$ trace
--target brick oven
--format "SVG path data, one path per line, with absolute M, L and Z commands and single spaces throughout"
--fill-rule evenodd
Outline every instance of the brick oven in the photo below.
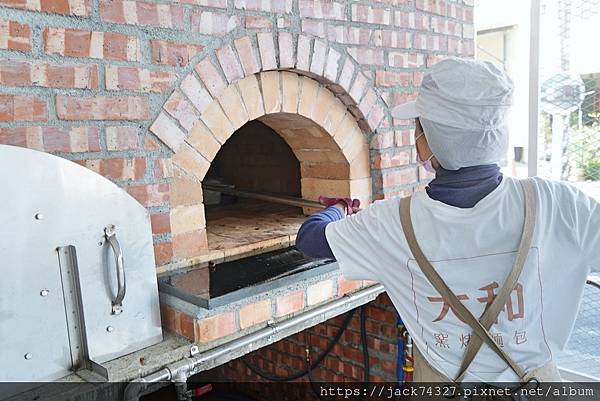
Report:
M 366 140 L 355 118 L 332 92 L 313 78 L 286 71 L 269 71 L 240 79 L 225 90 L 219 102 L 207 107 L 219 107 L 218 121 L 197 121 L 193 127 L 189 142 L 183 142 L 173 161 L 175 168 L 181 168 L 181 172 L 205 182 L 214 182 L 263 193 L 274 193 L 314 200 L 321 194 L 333 192 L 361 199 L 365 205 L 371 200 L 371 180 L 369 168 L 369 153 Z M 171 212 L 172 231 L 192 231 L 202 227 L 195 246 L 199 248 L 200 262 L 196 268 L 208 270 L 211 265 L 218 271 L 220 263 L 250 255 L 293 245 L 296 232 L 310 208 L 300 208 L 256 201 L 241 201 L 225 206 L 227 199 L 223 202 L 199 199 L 193 204 L 176 205 Z M 206 154 L 207 163 L 199 165 L 197 148 Z M 204 190 L 203 197 L 215 197 L 214 191 Z M 164 135 L 159 126 L 151 126 L 160 135 Z M 218 130 L 222 131 L 218 140 L 212 132 Z M 189 217 L 198 212 L 202 213 L 197 220 Z M 215 143 L 206 145 L 207 140 Z M 200 273 L 194 272 L 196 278 Z
M 310 0 L 0 0 L 0 143 L 49 152 L 85 166 L 118 184 L 150 212 L 157 274 L 160 278 L 183 272 L 196 274 L 194 291 L 210 301 L 210 274 L 226 264 L 291 247 L 304 216 L 315 209 L 233 197 L 202 187 L 210 183 L 315 201 L 321 194 L 359 198 L 365 206 L 371 201 L 418 191 L 430 176 L 416 164 L 411 122 L 391 119 L 389 108 L 414 97 L 425 67 L 448 55 L 473 56 L 473 0 L 398 0 L 366 1 Z M 205 351 L 374 284 L 342 279 L 334 264 L 326 263 L 308 272 L 213 304 L 197 305 L 168 292 L 160 291 L 163 327 L 182 349 L 193 343 Z M 374 379 L 394 380 L 396 331 L 393 310 L 384 294 L 369 305 L 368 322 Z M 360 378 L 350 358 L 355 341 L 351 326 L 334 361 L 320 372 L 328 379 Z M 262 350 L 279 368 L 294 365 L 295 336 Z M 321 339 L 330 335 L 329 321 L 310 329 Z M 231 378 L 246 379 L 248 371 L 232 362 Z M 161 368 L 158 363 L 138 366 L 137 375 Z
M 165 136 L 177 152 L 172 159 L 175 172 L 173 187 L 186 192 L 194 182 L 199 190 L 202 182 L 220 181 L 224 184 L 260 192 L 277 193 L 315 201 L 320 194 L 332 193 L 359 198 L 365 205 L 370 202 L 372 194 L 367 140 L 356 118 L 334 91 L 343 92 L 341 88 L 322 84 L 312 72 L 309 77 L 290 70 L 260 72 L 243 77 L 244 60 L 231 59 L 238 74 L 229 85 L 224 79 L 218 84 L 223 92 L 215 99 L 204 100 L 207 112 L 194 123 L 188 137 L 165 110 L 149 129 L 159 137 Z M 213 201 L 203 197 L 214 197 L 213 191 L 206 190 L 193 199 L 188 198 L 179 203 L 171 201 L 171 230 L 175 255 L 182 241 L 191 241 L 196 254 L 186 254 L 195 269 L 191 274 L 210 286 L 210 269 L 219 270 L 221 264 L 241 257 L 292 246 L 296 232 L 309 208 L 299 208 L 245 200 L 229 205 L 207 205 Z M 166 294 L 163 298 L 165 324 L 173 330 L 199 342 L 213 340 L 222 333 L 214 331 L 211 319 L 224 319 L 227 323 L 220 326 L 229 334 L 284 316 L 334 297 L 337 292 L 336 280 L 329 278 L 301 288 L 301 293 L 279 295 L 280 304 L 292 295 L 302 301 L 293 309 L 285 311 L 277 307 L 278 299 L 268 296 L 248 304 L 244 303 L 236 313 L 212 311 L 198 310 L 190 314 L 173 307 L 178 303 Z M 182 92 L 191 92 L 185 85 L 199 85 L 199 75 L 192 74 L 183 81 Z M 189 109 L 185 99 L 176 92 L 171 96 L 179 98 L 172 115 L 178 115 L 177 109 Z M 214 66 L 207 62 L 201 71 L 203 75 Z M 256 65 L 261 47 L 250 60 Z M 337 62 L 339 75 L 343 74 L 343 64 Z M 376 107 L 374 90 L 373 95 L 371 108 Z M 212 76 L 207 82 L 213 83 L 218 77 Z M 354 112 L 360 114 L 360 107 L 355 107 Z M 195 288 L 196 292 L 209 290 Z M 186 327 L 184 321 L 193 323 Z M 166 105 L 174 105 L 168 99 Z

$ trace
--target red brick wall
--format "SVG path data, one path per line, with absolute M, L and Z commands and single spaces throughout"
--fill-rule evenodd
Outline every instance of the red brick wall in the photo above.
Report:
M 311 356 L 313 361 L 330 342 L 342 325 L 345 315 L 341 315 L 333 319 L 256 351 L 244 357 L 246 361 L 264 371 L 277 376 L 287 376 L 306 367 L 305 356 L 306 343 L 310 344 Z M 396 363 L 398 330 L 396 324 L 396 313 L 387 295 L 383 294 L 366 306 L 367 314 L 366 326 L 368 335 L 369 363 L 370 375 L 369 382 L 396 382 Z M 361 344 L 359 309 L 357 309 L 348 327 L 335 347 L 318 368 L 314 369 L 312 374 L 315 381 L 338 382 L 363 382 L 364 372 L 363 356 Z M 241 360 L 234 360 L 202 375 L 220 377 L 232 382 L 265 382 L 266 380 L 250 370 Z M 281 394 L 269 394 L 270 386 L 239 384 L 238 389 L 261 400 L 301 400 L 313 398 L 303 398 L 285 397 Z M 305 376 L 296 381 L 307 381 L 309 377 Z M 280 386 L 271 390 L 282 391 Z M 253 393 L 260 389 L 260 393 Z

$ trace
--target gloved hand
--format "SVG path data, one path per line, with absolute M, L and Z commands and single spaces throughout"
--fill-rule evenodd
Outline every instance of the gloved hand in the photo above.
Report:
M 343 198 L 335 198 L 323 196 L 319 196 L 319 202 L 323 205 L 329 207 L 340 203 L 345 205 L 346 213 L 348 216 L 359 211 L 360 203 L 359 199 Z

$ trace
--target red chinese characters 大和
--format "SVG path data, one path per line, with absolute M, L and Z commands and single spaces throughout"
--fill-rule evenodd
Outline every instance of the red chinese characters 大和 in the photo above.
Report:
M 509 296 L 503 309 L 507 314 L 508 321 L 512 321 L 516 319 L 523 319 L 525 311 L 524 303 L 523 288 L 522 284 L 517 283 L 510 296 Z M 479 291 L 485 292 L 485 296 L 475 298 L 481 303 L 485 303 L 484 313 L 496 297 L 495 290 L 500 286 L 495 281 L 479 288 Z M 447 315 L 451 308 L 454 314 L 463 322 L 466 323 L 456 312 L 443 298 L 438 296 L 439 297 L 426 297 L 430 303 L 442 303 L 442 309 L 438 316 L 432 321 L 435 322 L 442 321 Z M 472 299 L 468 294 L 457 294 L 457 298 L 462 301 Z M 515 294 L 516 300 L 516 306 L 512 295 Z

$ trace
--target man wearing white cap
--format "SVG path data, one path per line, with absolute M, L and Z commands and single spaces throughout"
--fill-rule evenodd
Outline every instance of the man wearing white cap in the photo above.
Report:
M 392 116 L 402 119 L 416 119 L 415 141 L 419 161 L 437 174 L 424 191 L 410 197 L 377 201 L 357 214 L 358 204 L 352 200 L 322 198 L 330 207 L 309 217 L 298 233 L 297 248 L 314 257 L 335 257 L 346 278 L 374 280 L 382 283 L 410 333 L 418 350 L 414 380 L 431 381 L 520 382 L 561 380 L 553 361 L 566 343 L 573 326 L 587 276 L 593 269 L 600 269 L 600 204 L 568 184 L 535 178 L 525 180 L 503 177 L 497 164 L 506 155 L 508 140 L 506 118 L 512 101 L 513 85 L 509 77 L 492 63 L 450 57 L 434 65 L 425 75 L 417 99 L 392 109 Z

